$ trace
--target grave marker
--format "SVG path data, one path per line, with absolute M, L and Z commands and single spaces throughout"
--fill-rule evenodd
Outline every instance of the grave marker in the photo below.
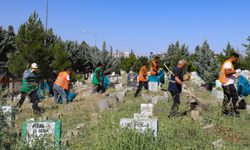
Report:
M 122 83 L 117 84 L 113 85 L 115 86 L 115 90 L 118 91 L 123 90 L 122 85 Z
M 14 119 L 13 110 L 12 106 L 2 106 L 1 108 L 3 113 L 6 118 L 7 123 L 10 127 L 12 124 L 12 120 Z
M 156 119 L 140 119 L 126 118 L 122 118 L 120 121 L 120 127 L 125 128 L 123 127 L 127 127 L 131 129 L 135 129 L 137 131 L 142 133 L 148 130 L 151 130 L 155 137 L 156 135 L 157 137 L 158 125 L 158 120 Z
M 152 117 L 153 115 L 153 104 L 141 104 L 141 115 L 145 116 L 146 117 Z
M 44 146 L 47 148 L 51 148 L 60 149 L 61 131 L 61 121 L 53 121 L 50 120 L 46 121 L 27 121 L 23 124 L 22 129 L 22 137 L 24 141 L 26 141 L 30 148 L 31 147 L 37 142 L 43 142 Z

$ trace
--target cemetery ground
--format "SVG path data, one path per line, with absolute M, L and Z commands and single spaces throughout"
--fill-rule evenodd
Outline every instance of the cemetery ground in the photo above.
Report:
M 154 117 L 158 119 L 158 130 L 156 138 L 150 131 L 143 133 L 139 133 L 133 130 L 126 128 L 119 128 L 119 122 L 121 118 L 131 118 L 134 114 L 140 110 L 140 104 L 145 103 L 151 103 L 151 100 L 143 97 L 134 98 L 134 90 L 129 92 L 124 98 L 124 102 L 116 102 L 109 108 L 100 110 L 97 105 L 100 100 L 107 98 L 106 94 L 114 92 L 114 88 L 109 88 L 105 94 L 101 95 L 95 95 L 89 96 L 87 95 L 91 88 L 90 83 L 87 89 L 81 91 L 74 102 L 67 105 L 54 105 L 52 98 L 45 99 L 40 105 L 45 109 L 45 113 L 40 116 L 33 116 L 30 102 L 25 102 L 21 113 L 18 114 L 16 120 L 16 130 L 20 132 L 22 123 L 28 118 L 34 118 L 40 120 L 53 119 L 60 119 L 62 122 L 62 149 L 78 150 L 79 149 L 151 149 L 207 149 L 219 148 L 232 149 L 250 149 L 250 116 L 246 110 L 241 110 L 241 117 L 221 117 L 221 106 L 220 102 L 212 97 L 210 92 L 192 85 L 191 82 L 187 84 L 192 87 L 195 94 L 200 99 L 202 104 L 201 117 L 191 119 L 190 112 L 185 116 L 168 119 L 168 113 L 172 103 L 172 99 L 169 94 L 168 100 L 162 100 L 155 104 L 153 110 Z M 180 112 L 187 109 L 186 103 L 187 99 L 185 95 L 182 94 Z M 142 91 L 149 95 L 156 95 L 156 93 Z M 250 104 L 250 96 L 246 98 L 248 105 Z M 217 140 L 217 145 L 211 144 Z M 42 146 L 35 149 L 42 149 Z M 17 145 L 16 149 L 21 149 Z

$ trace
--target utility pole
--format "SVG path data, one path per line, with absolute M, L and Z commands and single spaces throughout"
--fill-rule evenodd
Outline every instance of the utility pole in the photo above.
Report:
M 47 31 L 48 19 L 48 0 L 47 0 L 46 7 L 46 33 Z
M 46 0 L 46 18 L 45 31 L 46 35 L 47 36 L 47 32 L 48 18 L 48 0 Z M 45 43 L 44 41 L 46 47 L 47 41 L 46 43 L 47 39 L 47 38 L 46 36 L 45 38 Z

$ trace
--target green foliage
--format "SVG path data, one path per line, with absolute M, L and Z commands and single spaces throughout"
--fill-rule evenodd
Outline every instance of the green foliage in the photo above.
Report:
M 148 57 L 142 56 L 138 58 L 135 62 L 133 66 L 133 71 L 139 73 L 140 69 L 144 64 L 148 64 L 148 60 L 149 62 Z
M 231 45 L 229 41 L 226 47 L 226 49 L 223 49 L 223 53 L 222 51 L 218 56 L 218 60 L 219 60 L 221 64 L 228 59 L 233 52 L 237 52 L 236 51 Z
M 8 29 L 9 30 L 4 30 L 0 25 L 0 62 L 4 64 L 2 65 L 6 65 L 6 64 L 8 60 L 9 55 L 15 51 L 16 49 L 15 40 L 15 36 L 17 35 L 15 35 L 13 26 L 9 26 Z
M 3 113 L 2 109 L 0 108 L 0 149 L 7 150 L 12 149 L 12 148 L 14 145 L 17 139 L 17 134 L 16 136 L 15 129 L 14 131 L 12 127 L 11 129 L 9 122 L 8 124 L 8 120 L 6 116 L 8 116 L 12 114 Z M 1 104 L 0 106 L 1 107 Z
M 58 72 L 62 71 L 70 67 L 71 67 L 71 62 L 69 60 L 69 55 L 68 51 L 65 50 L 63 45 L 62 43 L 58 43 L 53 47 L 54 55 L 54 62 L 53 60 L 52 65 L 53 69 L 57 71 Z
M 90 54 L 92 49 L 91 49 L 85 41 L 83 41 L 80 45 L 76 42 L 70 41 L 66 41 L 65 43 L 64 41 L 65 48 L 69 53 L 70 54 L 70 58 L 72 65 L 73 69 L 85 73 L 91 72 L 91 71 L 93 68 L 91 61 L 91 56 Z
M 206 85 L 207 89 L 211 90 L 215 80 L 217 79 L 219 70 L 220 68 L 220 64 L 215 57 L 215 55 L 213 51 L 211 50 L 207 41 L 205 41 L 201 47 L 197 47 L 195 51 L 196 58 L 194 62 L 196 66 L 198 75 L 204 80 Z
M 14 55 L 18 55 L 18 60 L 14 59 L 10 59 L 10 63 L 9 64 L 11 69 L 10 72 L 14 74 L 19 74 L 19 69 L 16 70 L 17 66 L 21 63 L 20 60 L 26 60 L 23 62 L 27 62 L 29 64 L 33 63 L 37 63 L 39 67 L 40 72 L 42 76 L 42 77 L 46 77 L 49 69 L 50 61 L 53 55 L 53 53 L 45 44 L 45 42 L 47 34 L 44 29 L 44 27 L 36 12 L 35 12 L 29 17 L 28 21 L 20 26 L 18 33 L 16 37 L 16 45 L 18 50 L 18 54 L 14 54 Z
M 243 45 L 246 49 L 246 54 L 245 61 L 245 65 L 246 69 L 249 69 L 250 67 L 250 35 L 247 40 L 249 42 L 247 44 L 243 44 Z
M 100 62 L 104 65 L 104 73 L 107 74 L 111 73 L 111 72 L 115 71 L 117 72 L 117 70 L 116 70 L 118 65 L 119 65 L 120 61 L 120 60 L 112 56 L 110 51 L 104 50 L 101 51 L 97 50 L 93 50 L 91 54 L 91 58 L 94 69 L 95 68 L 97 67 L 97 63 Z
M 128 58 L 124 58 L 121 60 L 122 68 L 124 71 L 128 72 L 133 69 L 133 67 L 136 61 L 136 57 L 134 53 L 131 53 Z
M 173 43 L 169 45 L 166 55 L 164 59 L 167 65 L 171 67 L 171 68 L 175 66 L 178 62 L 179 60 L 184 59 L 187 61 L 189 61 L 189 54 L 188 47 L 184 44 L 180 45 L 179 41 L 177 41 L 174 45 Z
M 13 53 L 9 59 L 8 65 L 8 69 L 13 75 L 18 76 L 20 77 L 23 73 L 23 71 L 27 69 L 29 65 L 29 62 L 19 53 L 21 52 L 15 52 L 14 55 Z

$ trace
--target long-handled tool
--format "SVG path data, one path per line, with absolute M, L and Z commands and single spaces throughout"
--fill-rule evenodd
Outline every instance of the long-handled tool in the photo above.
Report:
M 194 99 L 198 102 L 199 102 L 199 99 L 191 92 L 187 86 L 186 87 L 187 93 Z M 165 67 L 171 75 L 175 76 L 173 72 L 169 69 L 165 63 L 164 64 Z

